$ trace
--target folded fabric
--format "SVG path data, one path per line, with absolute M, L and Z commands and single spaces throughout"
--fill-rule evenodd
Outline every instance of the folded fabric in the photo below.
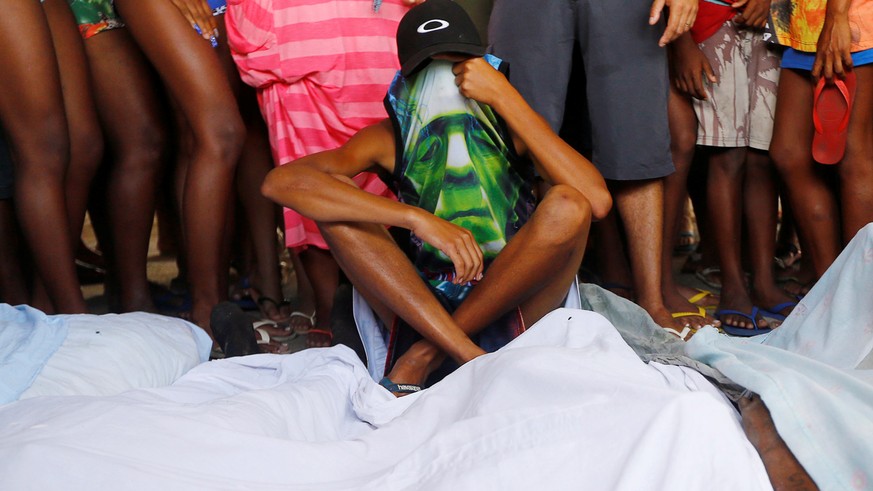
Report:
M 14 307 L 7 304 L 0 304 L 0 404 L 5 404 L 16 400 L 33 383 L 45 364 L 61 345 L 67 336 L 67 325 L 63 319 L 55 317 L 50 318 L 40 311 L 24 305 Z

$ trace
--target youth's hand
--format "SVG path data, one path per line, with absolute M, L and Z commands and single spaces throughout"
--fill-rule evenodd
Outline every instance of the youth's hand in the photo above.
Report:
M 669 8 L 669 16 L 667 26 L 662 36 L 659 41 L 659 46 L 665 46 L 689 30 L 695 22 L 698 9 L 698 0 L 654 0 L 651 7 L 650 13 L 649 24 L 652 25 L 656 24 L 660 18 L 665 6 Z
M 811 74 L 816 78 L 823 76 L 827 79 L 831 79 L 835 76 L 843 77 L 847 71 L 851 71 L 853 64 L 851 56 L 851 30 L 847 14 L 842 15 L 827 16 L 817 44 L 816 56 Z
M 719 83 L 708 60 L 693 40 L 689 34 L 685 34 L 671 44 L 671 76 L 674 86 L 680 91 L 700 100 L 707 100 L 708 96 L 704 84 L 704 78 L 711 84 Z
M 460 284 L 480 279 L 483 271 L 483 254 L 470 231 L 433 215 L 420 209 L 413 225 L 412 231 L 423 240 L 442 252 L 451 259 L 455 268 L 455 276 L 453 283 Z
M 218 25 L 206 0 L 170 0 L 177 8 L 191 25 L 205 39 L 214 42 L 219 36 Z
M 740 0 L 730 5 L 734 8 L 738 9 L 742 8 L 741 12 L 733 19 L 735 23 L 751 27 L 759 28 L 763 28 L 766 24 L 770 8 L 771 0 Z
M 461 94 L 466 97 L 493 107 L 499 100 L 501 95 L 505 95 L 507 90 L 514 90 L 504 75 L 482 58 L 478 57 L 462 61 L 454 64 L 452 71 L 455 75 L 455 82 Z

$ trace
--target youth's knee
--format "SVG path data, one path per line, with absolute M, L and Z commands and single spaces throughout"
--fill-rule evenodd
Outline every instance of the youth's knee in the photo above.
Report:
M 784 180 L 789 180 L 800 170 L 805 166 L 811 164 L 811 149 L 796 145 L 789 144 L 788 142 L 774 143 L 770 147 L 769 151 L 770 157 L 777 171 Z
M 201 123 L 194 128 L 195 133 L 194 138 L 199 151 L 207 154 L 209 158 L 227 166 L 234 167 L 241 153 L 246 135 L 246 129 L 238 112 L 225 112 L 220 118 L 210 118 L 206 124 Z
M 148 124 L 137 125 L 136 130 L 128 132 L 121 142 L 111 142 L 112 146 L 116 148 L 116 164 L 119 169 L 125 172 L 158 172 L 167 148 L 167 135 L 159 126 Z
M 98 126 L 94 126 L 80 129 L 71 133 L 70 140 L 70 174 L 77 176 L 83 176 L 84 179 L 90 180 L 90 176 L 94 174 L 102 161 L 104 153 L 104 140 L 102 132 Z
M 41 180 L 46 177 L 53 176 L 58 180 L 62 180 L 69 164 L 70 154 L 70 142 L 65 119 L 61 116 L 51 116 L 33 122 L 25 132 L 11 133 L 9 142 L 16 157 L 16 173 L 23 177 L 32 175 Z
M 537 213 L 541 215 L 549 231 L 545 239 L 560 242 L 576 240 L 586 235 L 592 220 L 592 207 L 587 198 L 580 192 L 571 186 L 567 185 L 555 185 L 547 192 L 537 209 Z

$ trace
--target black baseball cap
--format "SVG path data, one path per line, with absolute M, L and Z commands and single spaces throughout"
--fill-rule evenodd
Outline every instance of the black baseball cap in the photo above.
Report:
M 475 26 L 463 7 L 450 0 L 428 0 L 409 10 L 399 23 L 396 39 L 402 74 L 407 77 L 422 67 L 432 56 L 445 53 L 459 53 L 474 56 L 481 56 L 485 54 L 485 50 Z

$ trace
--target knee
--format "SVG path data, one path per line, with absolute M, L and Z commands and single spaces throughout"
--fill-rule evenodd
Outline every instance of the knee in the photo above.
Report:
M 125 172 L 149 172 L 159 170 L 167 145 L 167 137 L 165 133 L 159 126 L 150 125 L 139 126 L 120 142 L 111 142 L 117 147 L 116 158 L 117 167 Z
M 201 130 L 195 130 L 195 136 L 196 144 L 202 147 L 202 151 L 206 152 L 211 159 L 230 167 L 234 167 L 241 153 L 246 135 L 246 129 L 239 114 L 236 112 L 231 115 L 227 114 L 217 118 L 209 118 L 208 123 L 200 126 Z
M 70 170 L 72 174 L 77 175 L 89 176 L 93 174 L 101 164 L 104 153 L 104 141 L 102 133 L 98 127 L 88 128 L 71 135 L 70 152 Z
M 782 178 L 786 180 L 790 179 L 798 168 L 803 165 L 803 162 L 811 159 L 811 149 L 796 145 L 791 145 L 783 143 L 775 143 L 770 146 L 769 152 L 772 162 Z
M 537 208 L 537 214 L 542 216 L 546 231 L 541 238 L 549 242 L 564 243 L 575 241 L 585 237 L 592 221 L 592 210 L 591 205 L 587 198 L 573 187 L 566 185 L 556 185 L 549 190 Z
M 9 143 L 16 157 L 16 171 L 20 176 L 33 175 L 40 180 L 53 176 L 60 181 L 65 174 L 70 160 L 70 142 L 66 124 L 63 116 L 49 116 L 35 121 L 29 125 L 27 131 L 9 135 Z

